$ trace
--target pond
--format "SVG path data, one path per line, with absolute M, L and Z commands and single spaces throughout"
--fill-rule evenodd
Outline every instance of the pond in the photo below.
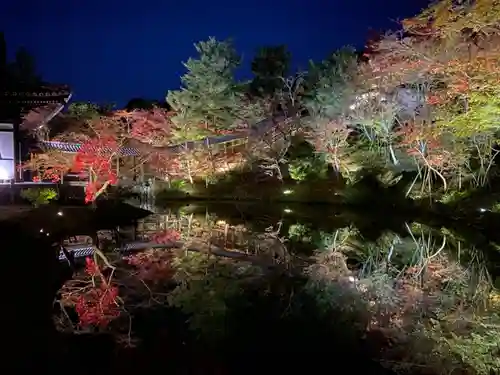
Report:
M 85 253 L 88 260 L 62 288 L 58 298 L 65 314 L 59 311 L 55 320 L 61 333 L 105 332 L 112 335 L 120 347 L 134 347 L 133 354 L 145 345 L 160 350 L 165 345 L 184 348 L 193 358 L 199 358 L 200 351 L 225 368 L 242 370 L 241 363 L 248 352 L 268 353 L 276 350 L 316 354 L 335 349 L 340 358 L 355 351 L 359 357 L 367 357 L 399 374 L 396 367 L 403 366 L 406 373 L 438 374 L 452 366 L 472 375 L 472 368 L 487 370 L 498 367 L 497 349 L 500 332 L 498 316 L 500 298 L 497 290 L 500 280 L 500 213 L 477 209 L 450 215 L 445 206 L 434 211 L 403 209 L 392 206 L 349 206 L 317 204 L 265 204 L 234 202 L 185 202 L 154 208 L 154 212 L 116 205 L 102 206 L 98 212 L 87 208 L 47 207 L 18 217 L 30 231 L 38 231 L 42 221 L 55 238 L 89 234 L 99 228 L 100 253 Z M 101 321 L 80 310 L 84 300 L 88 310 L 96 281 L 101 291 L 101 303 L 110 289 L 119 296 L 104 312 L 101 304 Z M 331 348 L 320 343 L 341 336 L 341 343 L 331 341 Z M 428 361 L 430 353 L 439 353 L 437 361 Z M 119 227 L 114 236 L 107 233 L 114 227 Z M 366 371 L 376 371 L 367 364 Z
M 469 216 L 455 219 L 417 212 L 401 212 L 391 207 L 380 208 L 372 210 L 324 205 L 296 204 L 286 203 L 282 204 L 228 203 L 203 203 L 195 202 L 172 208 L 156 208 L 154 213 L 139 221 L 138 230 L 140 235 L 147 237 L 152 233 L 168 229 L 179 231 L 185 238 L 199 236 L 199 231 L 214 244 L 224 248 L 243 249 L 248 252 L 254 238 L 261 238 L 266 235 L 278 239 L 292 256 L 308 257 L 318 251 L 331 249 L 345 241 L 356 243 L 359 249 L 350 253 L 348 259 L 359 266 L 370 257 L 383 258 L 388 262 L 404 259 L 404 262 L 417 262 L 419 258 L 436 253 L 452 257 L 462 262 L 480 261 L 493 278 L 500 277 L 500 234 L 497 229 L 500 224 L 500 214 L 478 210 L 479 214 L 474 217 Z

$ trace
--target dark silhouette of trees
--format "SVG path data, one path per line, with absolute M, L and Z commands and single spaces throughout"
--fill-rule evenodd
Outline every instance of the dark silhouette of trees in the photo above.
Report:
M 253 95 L 268 97 L 272 97 L 276 95 L 278 91 L 282 89 L 283 85 L 283 79 L 287 77 L 290 67 L 291 55 L 284 44 L 279 46 L 271 46 L 263 47 L 259 49 L 251 64 L 251 68 L 254 78 L 250 84 L 250 90 Z
M 41 77 L 36 73 L 36 63 L 34 58 L 23 46 L 16 51 L 15 60 L 9 63 L 7 56 L 7 45 L 4 33 L 0 31 L 0 86 L 7 88 L 33 87 L 42 83 Z
M 129 101 L 125 106 L 125 110 L 129 111 L 136 110 L 151 110 L 155 108 L 160 108 L 164 109 L 168 111 L 171 110 L 171 106 L 165 101 L 153 100 L 146 99 L 138 97 L 136 97 L 129 100 Z

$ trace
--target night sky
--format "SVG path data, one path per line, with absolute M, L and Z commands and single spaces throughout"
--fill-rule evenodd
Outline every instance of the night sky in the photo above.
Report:
M 209 2 L 198 0 L 171 1 L 145 0 L 132 2 L 113 0 L 57 0 L 35 1 L 5 0 L 13 4 L 7 6 L 3 1 L 0 16 L 0 29 L 4 29 L 11 56 L 18 47 L 24 46 L 35 56 L 39 72 L 47 82 L 69 84 L 75 93 L 73 99 L 103 103 L 117 103 L 120 107 L 133 97 L 163 99 L 168 89 L 178 89 L 180 76 L 184 71 L 181 62 L 196 54 L 192 43 L 213 36 L 220 40 L 231 36 L 244 61 L 239 77 L 249 77 L 249 66 L 253 53 L 259 46 L 281 44 L 286 44 L 292 53 L 295 67 L 305 67 L 309 59 L 320 60 L 339 47 L 348 44 L 360 47 L 364 45 L 369 29 L 383 30 L 397 28 L 396 20 L 414 15 L 427 5 L 428 0 L 254 0 L 246 2 L 219 0 Z

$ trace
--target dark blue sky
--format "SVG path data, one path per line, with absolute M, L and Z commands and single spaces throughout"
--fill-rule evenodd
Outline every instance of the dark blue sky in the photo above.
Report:
M 249 64 L 256 48 L 263 45 L 286 44 L 292 52 L 295 66 L 305 66 L 310 58 L 320 60 L 332 51 L 346 44 L 362 46 L 366 39 L 369 28 L 378 29 L 396 28 L 395 20 L 414 15 L 427 4 L 427 0 L 255 0 L 246 2 L 223 0 L 206 1 L 198 0 L 166 1 L 156 0 L 130 1 L 119 0 L 4 0 L 0 14 L 0 29 L 4 29 L 11 56 L 19 46 L 24 46 L 35 55 L 39 72 L 48 82 L 69 84 L 73 88 L 75 100 L 86 100 L 98 102 L 113 102 L 123 105 L 132 97 L 163 99 L 167 90 L 179 88 L 179 77 L 184 71 L 181 62 L 195 54 L 193 43 L 213 36 L 219 39 L 232 37 L 239 52 L 243 54 L 245 67 L 241 74 L 248 75 Z M 5 2 L 13 3 L 5 8 Z

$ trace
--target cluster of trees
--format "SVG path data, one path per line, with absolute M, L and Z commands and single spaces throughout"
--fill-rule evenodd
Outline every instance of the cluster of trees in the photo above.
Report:
M 156 215 L 144 234 L 157 244 L 155 248 L 125 256 L 111 252 L 106 260 L 99 252 L 85 263 L 87 268 L 61 289 L 61 305 L 70 312 L 75 308 L 77 316 L 71 321 L 71 313 L 59 315 L 59 328 L 70 331 L 109 331 L 128 344 L 135 343 L 140 345 L 140 315 L 146 310 L 173 306 L 186 314 L 186 323 L 198 338 L 216 345 L 228 339 L 252 340 L 252 329 L 259 331 L 258 341 L 252 350 L 263 350 L 263 334 L 276 347 L 276 340 L 305 340 L 311 346 L 340 337 L 343 345 L 351 341 L 338 334 L 345 331 L 324 331 L 328 326 L 347 327 L 353 335 L 376 338 L 376 357 L 397 374 L 440 374 L 460 370 L 465 374 L 491 374 L 490 369 L 499 369 L 499 293 L 492 288 L 484 257 L 480 250 L 454 236 L 451 230 L 417 223 L 405 223 L 402 233 L 384 232 L 375 240 L 368 240 L 365 230 L 354 229 L 352 221 L 372 223 L 376 212 L 355 216 L 352 212 L 335 218 L 335 231 L 329 220 L 316 213 L 312 221 L 299 209 L 287 223 L 279 217 L 248 207 L 257 220 L 247 224 L 235 224 L 228 213 L 192 214 L 189 209 Z M 272 318 L 275 325 L 289 321 L 293 313 L 301 321 L 287 326 L 292 334 L 286 337 L 265 325 Z M 171 315 L 165 315 L 157 325 L 182 324 Z M 300 278 L 277 277 L 281 269 Z M 255 327 L 241 333 L 233 323 Z M 307 250 L 318 249 L 305 263 Z M 258 304 L 264 294 L 272 303 Z M 299 332 L 309 332 L 303 339 Z
M 340 176 L 352 181 L 360 169 L 380 168 L 398 173 L 411 172 L 415 175 L 407 194 L 417 195 L 432 194 L 483 186 L 488 183 L 497 153 L 496 145 L 499 110 L 499 30 L 494 1 L 486 0 L 457 4 L 450 0 L 442 0 L 413 18 L 404 21 L 402 30 L 372 39 L 363 55 L 351 48 L 343 48 L 319 63 L 311 62 L 306 72 L 290 73 L 291 55 L 284 46 L 265 47 L 259 50 L 251 64 L 254 79 L 246 82 L 236 82 L 233 72 L 242 61 L 229 41 L 211 39 L 195 44 L 198 55 L 184 63 L 187 73 L 181 78 L 182 88 L 168 92 L 165 103 L 154 103 L 133 99 L 125 109 L 118 111 L 85 103 L 74 103 L 65 117 L 52 125 L 52 138 L 85 140 L 106 150 L 108 160 L 120 153 L 120 148 L 128 144 L 138 146 L 144 154 L 143 162 L 160 168 L 162 177 L 187 177 L 178 172 L 189 170 L 189 180 L 199 170 L 206 170 L 206 165 L 189 164 L 167 153 L 165 146 L 246 129 L 258 121 L 280 114 L 298 126 L 305 137 Z M 277 146 L 246 150 L 247 154 L 258 154 L 258 160 L 272 160 L 272 169 L 279 170 L 279 164 L 286 163 L 286 149 L 290 144 L 289 140 Z M 109 138 L 114 139 L 115 150 L 109 155 Z M 110 174 L 108 162 L 105 174 Z
M 59 180 L 70 170 L 81 173 L 90 180 L 87 190 L 87 201 L 93 200 L 118 179 L 119 175 L 136 174 L 138 169 L 146 167 L 161 179 L 185 178 L 193 182 L 193 176 L 201 177 L 229 169 L 244 159 L 242 149 L 222 147 L 218 150 L 194 149 L 190 148 L 174 153 L 167 147 L 214 136 L 249 129 L 251 125 L 280 111 L 294 111 L 298 79 L 285 77 L 289 69 L 290 55 L 283 46 L 263 48 L 257 55 L 251 66 L 256 78 L 249 82 L 236 82 L 233 75 L 241 60 L 229 41 L 219 41 L 212 38 L 195 45 L 199 56 L 184 63 L 188 73 L 182 76 L 182 89 L 169 91 L 165 102 L 148 101 L 138 98 L 132 99 L 124 109 L 117 110 L 110 106 L 103 106 L 91 103 L 74 103 L 70 105 L 68 111 L 54 119 L 48 128 L 38 129 L 36 136 L 42 140 L 79 142 L 82 146 L 76 155 L 65 154 L 51 149 L 34 155 L 23 167 L 38 172 L 38 180 Z M 122 155 L 123 147 L 133 147 L 141 152 L 132 165 Z
M 430 194 L 486 185 L 491 177 L 497 152 L 499 69 L 499 5 L 493 0 L 462 2 L 444 0 L 436 3 L 415 17 L 404 21 L 402 30 L 385 35 L 370 43 L 363 57 L 351 48 L 341 49 L 320 63 L 311 63 L 307 71 L 289 76 L 289 54 L 284 47 L 262 48 L 251 65 L 255 78 L 250 82 L 236 82 L 231 74 L 241 61 L 228 41 L 210 40 L 196 44 L 199 57 L 185 63 L 188 72 L 182 77 L 183 88 L 167 94 L 168 109 L 157 105 L 141 109 L 135 104 L 126 110 L 117 111 L 86 104 L 74 104 L 67 115 L 68 126 L 49 135 L 52 139 L 79 140 L 83 145 L 78 154 L 66 162 L 66 167 L 84 171 L 91 177 L 87 200 L 93 200 L 116 180 L 123 147 L 132 145 L 141 150 L 142 163 L 156 168 L 162 176 L 179 177 L 192 176 L 207 166 L 206 152 L 199 158 L 196 151 L 173 155 L 164 147 L 184 141 L 246 128 L 255 121 L 281 113 L 299 127 L 303 136 L 338 174 L 350 181 L 359 169 L 380 168 L 399 174 L 406 171 L 413 172 L 408 194 Z M 374 307 L 367 320 L 370 329 L 387 329 L 401 340 L 411 337 L 418 330 L 425 333 L 425 341 L 433 340 L 461 360 L 485 375 L 498 366 L 498 360 L 492 354 L 498 347 L 497 333 L 491 334 L 490 328 L 499 326 L 476 316 L 477 301 L 464 293 L 471 286 L 470 273 L 444 256 L 443 248 L 463 254 L 461 246 L 447 245 L 446 233 L 438 236 L 439 249 L 429 248 L 435 232 L 406 224 L 409 236 L 389 238 L 376 249 L 356 243 L 349 234 L 335 233 L 317 263 L 318 273 L 312 273 L 312 291 L 322 302 L 335 303 L 352 309 L 355 296 L 361 305 Z M 198 304 L 205 316 L 213 316 L 214 311 L 225 311 L 226 305 L 213 306 L 215 284 L 228 293 L 227 266 L 221 271 L 225 279 L 213 281 L 214 267 L 202 267 L 207 258 L 200 256 L 186 266 L 187 256 L 151 250 L 113 264 L 97 257 L 87 263 L 85 284 L 67 286 L 65 297 L 76 307 L 80 326 L 107 325 L 129 306 L 122 290 L 111 283 L 109 275 L 123 277 L 140 295 L 149 297 L 154 289 L 173 279 L 180 287 L 166 299 L 162 292 L 160 302 L 180 306 L 194 315 L 192 304 Z M 260 160 L 272 160 L 274 168 L 285 161 L 286 140 L 279 149 L 265 148 Z M 368 255 L 357 275 L 348 269 L 345 257 L 349 253 L 359 254 L 362 247 Z M 172 245 L 178 240 L 192 235 L 168 230 L 154 241 Z M 453 329 L 458 319 L 476 328 L 459 337 Z M 44 171 L 57 168 L 48 164 L 56 159 L 43 154 L 46 164 Z M 201 270 L 203 275 L 187 281 L 182 278 Z M 434 358 L 435 352 L 430 350 L 423 361 Z M 491 292 L 490 280 L 484 280 L 484 288 Z M 234 279 L 243 280 L 241 266 Z M 300 166 L 295 166 L 296 175 L 302 173 Z M 227 235 L 228 225 L 222 221 L 223 229 Z M 408 352 L 417 351 L 415 347 L 408 346 Z M 273 234 L 281 245 L 285 241 Z M 449 331 L 451 339 L 442 340 Z M 422 318 L 431 314 L 435 319 Z
M 13 61 L 9 61 L 7 57 L 7 48 L 5 38 L 3 32 L 0 32 L 0 85 L 5 86 L 9 86 L 13 84 L 17 86 L 32 86 L 41 83 L 41 77 L 37 74 L 35 62 L 33 57 L 26 49 L 22 48 L 17 50 Z
M 499 44 L 500 20 L 496 2 L 485 0 L 462 2 L 446 0 L 435 3 L 416 17 L 404 21 L 402 30 L 385 35 L 372 42 L 364 55 L 366 62 L 356 64 L 352 54 L 341 51 L 334 55 L 333 65 L 314 92 L 312 104 L 306 104 L 310 110 L 312 137 L 319 151 L 325 152 L 337 170 L 347 175 L 352 171 L 352 160 L 361 155 L 374 166 L 389 168 L 395 171 L 412 171 L 417 173 L 407 193 L 421 195 L 486 185 L 490 179 L 497 154 L 496 141 L 498 136 Z M 351 142 L 353 131 L 357 135 L 355 143 Z

